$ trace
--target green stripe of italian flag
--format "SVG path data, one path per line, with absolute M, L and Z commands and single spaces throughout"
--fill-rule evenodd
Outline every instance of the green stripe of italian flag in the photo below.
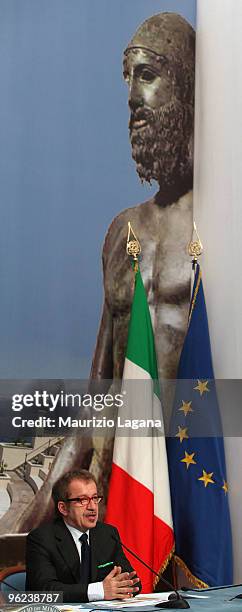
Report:
M 168 471 L 162 412 L 159 391 L 157 363 L 152 324 L 146 294 L 139 269 L 135 277 L 135 288 L 130 319 L 122 389 L 125 399 L 124 405 L 119 412 L 114 447 L 113 460 L 106 516 L 105 520 L 118 528 L 122 541 L 158 573 L 164 570 L 173 552 L 174 544 Z M 142 592 L 150 592 L 156 580 L 150 571 L 130 556 L 130 561 L 142 580 Z M 123 427 L 125 423 L 138 422 L 145 424 L 144 428 L 134 429 Z M 149 423 L 155 423 L 155 427 L 150 427 Z

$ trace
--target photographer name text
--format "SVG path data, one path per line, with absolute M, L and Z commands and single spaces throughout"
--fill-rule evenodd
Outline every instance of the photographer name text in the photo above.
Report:
M 125 428 L 134 430 L 139 429 L 148 429 L 152 428 L 162 429 L 162 421 L 158 419 L 122 419 L 119 415 L 116 420 L 114 419 L 110 419 L 106 417 L 99 418 L 95 417 L 88 419 L 74 419 L 70 416 L 64 417 L 60 416 L 56 418 L 41 416 L 34 419 L 26 419 L 20 416 L 15 416 L 12 420 L 12 425 L 16 428 L 41 428 L 48 429 L 55 428 L 59 430 L 72 428 L 85 429 L 93 428 L 94 429 L 113 429 L 111 428 L 125 429 Z

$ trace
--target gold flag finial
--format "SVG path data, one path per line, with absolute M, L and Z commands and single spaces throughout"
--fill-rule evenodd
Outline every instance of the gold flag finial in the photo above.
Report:
M 138 256 L 140 255 L 141 251 L 141 246 L 132 228 L 130 221 L 128 223 L 128 233 L 126 246 L 126 250 L 127 254 L 133 258 L 134 262 L 134 271 L 137 272 L 138 268 Z
M 195 234 L 195 238 L 197 239 L 191 241 L 188 246 L 188 251 L 189 255 L 193 258 L 194 265 L 197 261 L 198 257 L 202 254 L 203 250 L 203 246 L 201 242 L 200 238 L 198 234 L 195 221 L 194 220 L 193 227 L 194 227 L 193 234 L 192 238 L 194 238 L 194 232 Z

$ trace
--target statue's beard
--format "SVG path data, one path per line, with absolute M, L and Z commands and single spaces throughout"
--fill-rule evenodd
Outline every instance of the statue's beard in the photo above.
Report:
M 154 110 L 141 107 L 131 112 L 129 127 L 132 150 L 132 156 L 136 163 L 137 171 L 142 182 L 145 181 L 149 182 L 153 179 L 159 182 L 161 188 L 168 188 L 179 182 L 185 183 L 192 182 L 193 156 L 192 146 L 193 128 L 193 109 L 188 106 L 183 105 L 178 101 L 174 99 L 168 104 L 163 105 L 160 109 Z

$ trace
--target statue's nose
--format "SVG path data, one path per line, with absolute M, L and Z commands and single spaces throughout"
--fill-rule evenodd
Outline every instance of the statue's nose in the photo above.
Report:
M 133 78 L 130 83 L 129 87 L 129 91 L 128 102 L 131 111 L 135 111 L 138 107 L 142 107 L 144 103 L 143 100 L 140 90 L 137 83 L 135 79 Z

